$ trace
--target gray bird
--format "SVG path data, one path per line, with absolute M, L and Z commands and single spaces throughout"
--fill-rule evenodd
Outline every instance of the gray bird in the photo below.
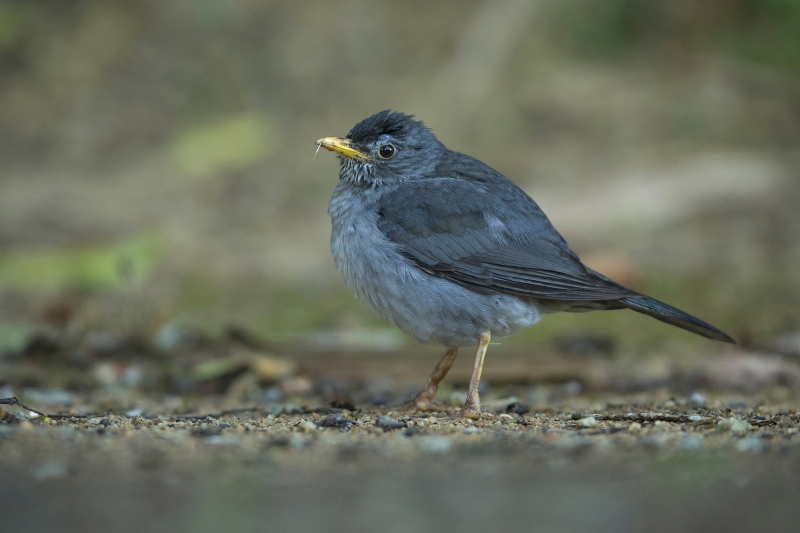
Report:
M 479 345 L 465 405 L 456 416 L 478 419 L 481 415 L 478 389 L 486 350 L 492 337 L 503 337 L 537 323 L 545 313 L 631 309 L 708 338 L 736 344 L 733 338 L 706 322 L 659 301 L 626 288 L 581 263 L 533 199 L 497 171 L 470 156 L 447 149 L 423 123 L 406 114 L 384 110 L 353 126 L 346 138 L 326 137 L 315 144 L 340 155 L 340 179 L 328 207 L 332 222 L 331 247 L 336 266 L 357 297 L 367 304 L 375 313 L 421 342 L 449 348 L 412 404 L 421 411 L 430 408 L 440 382 L 453 364 L 459 346 Z

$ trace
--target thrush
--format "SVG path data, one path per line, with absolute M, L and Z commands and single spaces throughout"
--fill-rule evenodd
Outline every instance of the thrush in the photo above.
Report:
M 337 153 L 341 164 L 339 179 L 328 208 L 332 221 L 331 249 L 336 266 L 355 295 L 381 317 L 422 343 L 444 346 L 447 351 L 412 404 L 419 410 L 430 409 L 440 383 L 454 362 L 459 346 L 478 346 L 466 401 L 457 417 L 481 418 L 479 384 L 487 348 L 492 337 L 503 337 L 539 322 L 545 313 L 630 309 L 707 338 L 736 344 L 733 338 L 711 325 L 679 309 L 625 287 L 583 264 L 535 201 L 502 174 L 475 158 L 447 149 L 424 123 L 409 115 L 386 110 L 355 124 L 345 138 L 327 137 L 316 141 L 318 146 Z

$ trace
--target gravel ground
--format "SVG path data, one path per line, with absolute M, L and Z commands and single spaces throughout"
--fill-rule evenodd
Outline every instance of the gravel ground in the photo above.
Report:
M 492 408 L 484 421 L 448 420 L 446 412 L 414 414 L 385 407 L 342 405 L 307 409 L 284 403 L 259 404 L 258 408 L 220 411 L 225 398 L 206 398 L 199 404 L 207 414 L 171 415 L 175 408 L 151 398 L 147 411 L 118 414 L 55 417 L 30 415 L 10 405 L 0 424 L 0 515 L 11 531 L 240 531 L 273 530 L 387 531 L 474 530 L 533 527 L 538 531 L 788 530 L 800 524 L 795 508 L 800 489 L 800 417 L 791 402 L 765 404 L 769 391 L 749 395 L 674 398 L 659 390 L 635 394 L 578 396 L 558 401 L 538 412 L 521 403 L 486 395 Z M 103 402 L 90 392 L 71 411 L 85 413 Z

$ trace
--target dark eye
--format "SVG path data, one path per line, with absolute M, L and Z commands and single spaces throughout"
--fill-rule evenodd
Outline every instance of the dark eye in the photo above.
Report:
M 383 159 L 389 159 L 393 157 L 396 153 L 395 147 L 391 144 L 387 144 L 381 145 L 378 152 L 380 157 Z

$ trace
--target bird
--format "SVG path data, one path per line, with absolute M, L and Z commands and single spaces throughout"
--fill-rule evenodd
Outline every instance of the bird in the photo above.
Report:
M 431 410 L 438 387 L 455 360 L 459 346 L 478 346 L 465 404 L 453 417 L 475 419 L 482 418 L 479 387 L 486 351 L 492 338 L 504 337 L 537 323 L 546 313 L 630 309 L 710 339 L 735 344 L 734 338 L 700 319 L 660 301 L 624 287 L 582 263 L 534 200 L 504 175 L 474 157 L 447 149 L 424 123 L 405 113 L 384 110 L 357 123 L 345 137 L 327 137 L 316 140 L 316 146 L 334 152 L 340 161 L 339 181 L 333 192 L 328 211 L 332 222 L 331 249 L 335 265 L 354 294 L 378 315 L 421 343 L 441 346 L 447 349 L 426 384 L 410 403 L 418 411 Z

